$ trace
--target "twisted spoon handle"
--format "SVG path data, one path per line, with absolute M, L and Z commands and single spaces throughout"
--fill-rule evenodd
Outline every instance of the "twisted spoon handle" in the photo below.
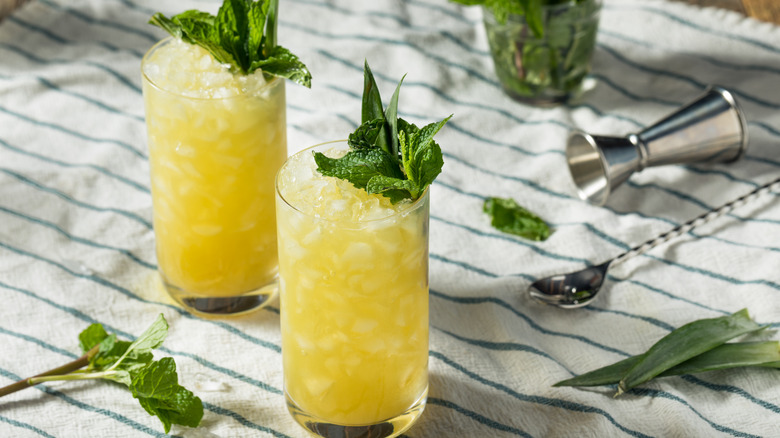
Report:
M 731 211 L 736 207 L 746 202 L 750 199 L 770 190 L 776 185 L 780 184 L 780 178 L 777 178 L 728 203 L 704 213 L 696 218 L 692 219 L 657 237 L 651 239 L 630 249 L 614 258 L 610 264 L 613 265 L 624 261 L 630 258 L 641 254 L 659 245 L 688 232 L 697 227 L 723 215 Z

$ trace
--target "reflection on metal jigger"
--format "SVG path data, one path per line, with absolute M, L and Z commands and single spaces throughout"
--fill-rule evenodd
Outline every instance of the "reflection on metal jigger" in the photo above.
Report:
M 746 121 L 733 95 L 721 87 L 709 87 L 703 95 L 660 121 L 637 134 L 632 134 L 622 137 L 597 136 L 578 131 L 572 133 L 567 141 L 566 154 L 568 166 L 580 198 L 596 205 L 604 205 L 611 192 L 632 175 L 647 167 L 674 164 L 735 161 L 743 155 L 747 147 L 747 130 Z

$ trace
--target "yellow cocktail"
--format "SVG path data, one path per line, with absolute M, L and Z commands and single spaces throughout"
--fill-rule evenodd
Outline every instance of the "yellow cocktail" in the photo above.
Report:
M 421 413 L 426 399 L 428 382 L 428 237 L 429 203 L 427 191 L 417 202 L 406 200 L 393 205 L 388 198 L 357 189 L 347 181 L 319 175 L 312 155 L 313 149 L 334 157 L 347 152 L 346 142 L 323 144 L 296 154 L 287 161 L 277 176 L 277 216 L 279 247 L 282 348 L 286 397 L 291 412 L 298 422 L 311 431 L 322 434 L 327 427 L 344 427 L 345 434 L 370 432 L 372 436 L 395 436 L 403 432 Z
M 161 275 L 170 294 L 191 311 L 205 313 L 236 313 L 259 307 L 275 289 L 274 284 L 277 271 L 276 228 L 274 209 L 274 175 L 286 158 L 285 84 L 283 79 L 275 78 L 266 82 L 261 72 L 248 75 L 235 74 L 214 60 L 204 48 L 168 38 L 152 48 L 143 60 L 143 90 L 147 121 L 157 255 Z

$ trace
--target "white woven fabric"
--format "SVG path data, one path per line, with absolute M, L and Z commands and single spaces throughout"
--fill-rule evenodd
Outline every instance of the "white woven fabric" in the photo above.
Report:
M 747 308 L 759 323 L 780 325 L 780 208 L 773 192 L 715 222 L 615 268 L 603 296 L 589 307 L 569 312 L 533 302 L 524 292 L 534 279 L 595 264 L 778 176 L 780 172 L 780 28 L 729 12 L 664 1 L 612 0 L 605 3 L 591 78 L 596 85 L 579 104 L 543 110 L 518 104 L 502 93 L 494 75 L 479 11 L 438 0 L 360 1 L 282 0 L 279 41 L 301 57 L 315 75 L 312 90 L 287 84 L 289 152 L 349 134 L 359 118 L 363 60 L 368 59 L 386 99 L 404 73 L 408 73 L 401 95 L 401 116 L 419 124 L 455 115 L 437 138 L 445 153 L 445 170 L 432 188 L 430 285 L 431 289 L 430 400 L 422 419 L 407 433 L 408 437 L 561 436 L 780 436 L 780 374 L 775 370 L 748 369 L 661 379 L 614 400 L 614 388 L 551 388 L 552 383 L 641 352 L 674 328 L 697 318 L 714 317 Z M 179 436 L 305 436 L 285 410 L 277 306 L 238 319 L 200 320 L 182 312 L 154 287 L 155 262 L 143 104 L 140 89 L 140 57 L 163 33 L 145 23 L 155 10 L 171 15 L 193 7 L 216 12 L 216 1 L 94 0 L 36 0 L 0 23 L 0 386 L 70 361 L 78 355 L 77 333 L 94 321 L 125 338 L 137 336 L 161 312 L 172 327 L 161 354 L 175 357 L 182 382 L 204 400 L 206 412 L 200 429 L 173 428 Z M 615 136 L 635 132 L 698 95 L 710 83 L 732 89 L 748 116 L 751 142 L 746 157 L 732 164 L 663 167 L 645 170 L 618 189 L 603 209 L 578 200 L 563 158 L 564 141 L 570 128 Z M 0 437 L 130 437 L 162 434 L 162 426 L 119 387 L 101 382 L 48 384 L 0 399 Z M 481 210 L 485 196 L 513 197 L 555 227 L 547 242 L 534 243 L 497 232 Z

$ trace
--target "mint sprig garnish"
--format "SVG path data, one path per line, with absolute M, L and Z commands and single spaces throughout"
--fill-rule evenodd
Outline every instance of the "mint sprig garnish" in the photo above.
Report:
M 149 23 L 165 30 L 173 36 L 191 44 L 199 45 L 208 51 L 218 62 L 231 65 L 234 70 L 242 74 L 250 74 L 260 68 L 265 74 L 289 79 L 306 87 L 311 87 L 311 74 L 305 65 L 289 50 L 277 44 L 276 37 L 276 30 L 278 11 L 278 0 L 224 0 L 216 16 L 209 13 L 196 10 L 189 10 L 169 18 L 159 12 L 153 15 Z
M 442 148 L 432 139 L 452 116 L 420 128 L 397 116 L 397 111 L 400 89 L 403 79 L 399 82 L 387 108 L 383 110 L 381 98 L 376 82 L 367 62 L 364 67 L 364 87 L 362 100 L 361 125 L 347 138 L 351 151 L 339 158 L 331 158 L 319 152 L 313 153 L 318 170 L 322 175 L 340 178 L 348 181 L 358 188 L 363 189 L 372 194 L 381 194 L 389 198 L 393 204 L 403 199 L 417 200 L 441 172 L 443 165 Z
M 117 340 L 116 334 L 108 334 L 101 324 L 92 324 L 79 335 L 79 342 L 84 355 L 74 361 L 44 373 L 20 381 L 0 389 L 0 397 L 40 383 L 52 381 L 102 379 L 119 383 L 127 387 L 133 396 L 150 415 L 157 416 L 163 424 L 165 432 L 169 433 L 172 423 L 197 428 L 203 416 L 203 406 L 201 400 L 190 391 L 179 384 L 174 359 L 167 357 L 154 362 L 152 350 L 161 346 L 168 333 L 168 325 L 161 313 L 151 326 L 132 342 Z

